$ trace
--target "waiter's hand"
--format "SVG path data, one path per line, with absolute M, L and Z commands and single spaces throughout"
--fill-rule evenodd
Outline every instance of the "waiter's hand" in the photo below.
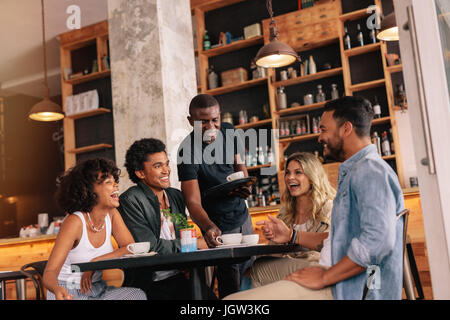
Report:
M 220 244 L 222 244 L 217 241 L 216 242 L 216 237 L 222 234 L 221 230 L 215 225 L 213 223 L 206 231 L 204 234 L 204 238 L 209 248 L 213 248 Z
M 230 192 L 229 195 L 237 196 L 243 199 L 249 198 L 248 197 L 251 193 L 252 187 L 250 186 L 243 186 L 238 188 L 237 188 Z

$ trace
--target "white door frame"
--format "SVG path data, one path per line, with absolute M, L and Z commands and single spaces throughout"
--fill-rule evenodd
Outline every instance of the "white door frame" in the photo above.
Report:
M 436 11 L 434 0 L 394 0 L 395 13 L 400 36 L 400 47 L 403 64 L 403 72 L 410 116 L 416 162 L 417 166 L 425 232 L 434 299 L 450 299 L 450 145 L 450 102 Z M 409 27 L 406 31 L 402 26 L 409 20 Z

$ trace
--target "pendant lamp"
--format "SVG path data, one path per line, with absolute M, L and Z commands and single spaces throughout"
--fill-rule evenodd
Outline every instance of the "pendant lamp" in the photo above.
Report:
M 283 67 L 289 65 L 293 63 L 297 60 L 300 61 L 300 59 L 296 52 L 288 45 L 278 41 L 278 32 L 275 20 L 273 19 L 273 15 L 272 4 L 271 0 L 267 0 L 267 7 L 271 20 L 270 25 L 269 23 L 270 36 L 269 38 L 270 42 L 262 47 L 258 52 L 255 59 L 258 66 L 266 68 L 270 68 L 271 67 L 276 68 Z
M 395 15 L 394 11 L 388 15 L 381 21 L 381 26 L 380 24 L 381 30 L 379 34 L 378 32 L 377 38 L 382 41 L 398 41 L 399 39 L 399 34 L 398 27 L 396 23 Z
M 47 74 L 46 50 L 45 35 L 45 30 L 44 7 L 44 0 L 41 0 L 42 16 L 42 26 L 44 61 L 44 100 L 40 102 L 33 106 L 28 115 L 30 119 L 38 121 L 55 121 L 60 120 L 64 118 L 64 114 L 59 105 L 55 103 L 50 100 L 50 93 L 48 85 Z

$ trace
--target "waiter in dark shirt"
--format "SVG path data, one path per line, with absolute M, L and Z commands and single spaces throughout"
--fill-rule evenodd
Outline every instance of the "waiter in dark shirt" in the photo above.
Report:
M 195 130 L 185 138 L 181 144 L 178 153 L 178 173 L 183 195 L 192 220 L 200 227 L 206 242 L 210 248 L 221 244 L 216 241 L 216 237 L 222 234 L 232 233 L 253 234 L 253 228 L 250 216 L 244 200 L 251 194 L 251 186 L 246 186 L 236 189 L 230 194 L 225 194 L 221 197 L 202 197 L 203 192 L 210 188 L 227 182 L 226 177 L 235 172 L 243 171 L 246 178 L 248 173 L 239 153 L 236 148 L 230 148 L 230 142 L 236 147 L 238 143 L 243 143 L 234 136 L 227 135 L 227 130 L 235 128 L 229 123 L 221 123 L 220 108 L 218 101 L 212 96 L 205 94 L 199 94 L 190 102 L 188 120 Z M 217 271 L 219 298 L 239 290 L 242 276 L 246 269 L 251 266 L 253 258 L 239 265 L 223 266 L 218 266 Z

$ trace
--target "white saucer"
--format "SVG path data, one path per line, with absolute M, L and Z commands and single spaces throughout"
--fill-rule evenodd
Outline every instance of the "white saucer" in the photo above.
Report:
M 157 252 L 153 251 L 149 252 L 143 253 L 133 254 L 132 253 L 124 255 L 123 257 L 137 257 L 148 256 L 152 256 L 157 254 Z
M 227 245 L 223 244 L 216 246 L 216 248 L 225 248 L 240 247 L 248 246 L 248 244 L 242 243 L 238 244 L 231 244 Z

